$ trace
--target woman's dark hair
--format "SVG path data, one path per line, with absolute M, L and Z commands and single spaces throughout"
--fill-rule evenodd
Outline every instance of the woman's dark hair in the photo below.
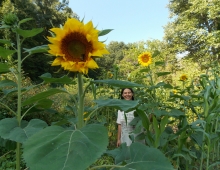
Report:
M 131 90 L 132 94 L 133 92 L 132 100 L 134 100 L 134 92 L 132 88 L 123 88 L 121 91 L 121 96 L 120 94 L 121 99 L 125 99 L 124 98 L 122 95 L 125 89 L 127 89 Z

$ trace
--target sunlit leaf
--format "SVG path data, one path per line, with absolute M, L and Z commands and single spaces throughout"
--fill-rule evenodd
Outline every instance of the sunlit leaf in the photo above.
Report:
M 159 82 L 156 86 L 157 87 L 161 87 L 171 89 L 173 89 L 173 86 L 169 84 L 167 84 L 163 82 Z
M 108 141 L 107 129 L 103 125 L 97 124 L 91 124 L 77 130 L 65 129 L 58 126 L 54 126 L 48 127 L 42 130 L 38 133 L 29 138 L 24 144 L 24 158 L 27 165 L 32 170 L 46 169 L 50 170 L 67 170 L 71 169 L 78 170 L 82 170 L 86 169 L 100 157 L 104 152 L 107 149 Z
M 156 73 L 158 77 L 168 75 L 172 73 L 170 72 L 158 72 Z
M 113 30 L 114 29 L 107 29 L 99 31 L 98 36 L 103 36 L 107 34 Z
M 155 61 L 155 66 L 164 65 L 165 63 L 166 62 L 158 61 L 156 63 Z
M 6 79 L 1 81 L 0 82 L 0 87 L 7 87 L 12 86 L 13 87 L 17 87 L 17 85 L 14 81 Z
M 39 93 L 34 96 L 29 98 L 22 103 L 22 106 L 24 106 L 35 103 L 36 102 L 46 98 L 55 94 L 60 93 L 67 93 L 66 91 L 58 89 L 50 89 L 44 92 Z
M 42 32 L 43 30 L 43 28 L 35 28 L 31 30 L 24 30 L 17 28 L 14 30 L 20 35 L 25 38 L 32 37 Z
M 40 76 L 40 78 L 44 80 L 45 83 L 55 83 L 70 84 L 75 84 L 75 82 L 72 82 L 74 81 L 67 76 L 64 76 L 60 78 L 53 78 L 52 79 L 51 74 L 47 73 Z
M 18 25 L 20 25 L 31 20 L 33 20 L 33 18 L 24 18 L 26 19 L 21 19 L 23 20 L 19 21 Z
M 6 49 L 2 47 L 0 47 L 0 57 L 5 58 L 3 59 L 8 59 L 8 56 L 10 56 L 16 52 L 17 51 L 13 50 Z
M 29 54 L 40 53 L 46 53 L 48 50 L 48 45 L 44 45 L 40 46 L 37 46 L 33 48 L 29 49 L 24 48 L 25 52 L 28 52 Z

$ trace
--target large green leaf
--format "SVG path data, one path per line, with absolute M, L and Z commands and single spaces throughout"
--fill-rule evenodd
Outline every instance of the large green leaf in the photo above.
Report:
M 137 101 L 129 100 L 113 99 L 108 99 L 104 100 L 96 100 L 93 102 L 97 103 L 98 107 L 112 107 L 116 108 L 120 110 L 127 111 L 133 109 L 137 106 L 139 101 L 135 100 Z
M 174 170 L 174 169 L 169 161 L 162 152 L 158 149 L 149 147 L 137 142 L 130 144 L 130 147 L 128 147 L 123 144 L 120 147 L 110 151 L 105 152 L 110 155 L 115 159 L 115 163 L 117 164 L 123 162 L 123 163 L 120 168 L 116 168 L 116 169 L 125 170 L 131 169 L 138 170 Z
M 22 106 L 24 106 L 35 103 L 36 102 L 46 98 L 55 94 L 60 93 L 67 93 L 66 91 L 58 89 L 50 89 L 44 92 L 40 92 L 42 93 L 37 94 L 34 96 L 29 98 L 22 103 Z
M 102 83 L 118 87 L 122 88 L 126 88 L 139 87 L 144 87 L 144 85 L 139 84 L 127 81 L 115 80 L 109 79 L 105 79 L 107 80 L 96 80 L 92 82 L 97 83 Z
M 17 28 L 14 30 L 20 35 L 25 38 L 32 37 L 42 32 L 43 30 L 43 28 L 35 28 L 31 30 L 24 30 Z
M 119 148 L 117 148 L 113 150 L 108 150 L 106 153 L 114 158 L 115 162 L 115 164 L 120 164 L 118 163 L 122 162 L 126 160 L 129 160 L 130 158 L 130 152 L 129 147 L 127 147 L 126 143 L 122 143 Z
M 14 81 L 6 79 L 7 80 L 4 80 L 0 81 L 0 88 L 3 87 L 7 87 L 12 86 L 13 87 L 17 87 L 17 85 Z
M 32 170 L 68 170 L 72 169 L 77 170 L 83 170 L 87 168 L 99 158 L 103 154 L 107 147 L 108 143 L 107 129 L 103 125 L 97 124 L 91 124 L 79 129 L 75 130 L 65 129 L 61 127 L 57 126 L 52 126 L 44 129 L 38 133 L 29 138 L 24 144 L 24 158 L 26 162 L 28 167 Z
M 40 76 L 40 78 L 44 80 L 45 83 L 55 83 L 70 84 L 75 84 L 75 82 L 67 76 L 64 76 L 60 78 L 52 78 L 51 74 L 50 73 L 46 73 Z
M 17 51 L 13 50 L 6 49 L 0 46 L 0 56 L 5 59 L 9 58 L 7 57 L 15 53 Z
M 10 71 L 9 68 L 10 67 L 6 64 L 2 63 L 0 63 L 0 73 L 6 73 Z
M 18 126 L 18 121 L 14 118 L 5 118 L 7 119 L 2 119 L 0 122 L 0 135 L 3 139 L 7 139 L 21 143 L 23 143 L 29 137 L 43 128 L 47 126 L 47 125 L 44 121 L 37 119 L 32 119 L 29 123 L 25 121 L 22 121 L 21 127 Z
M 140 143 L 133 143 L 132 145 L 131 143 L 130 150 L 131 158 L 130 163 L 124 166 L 127 168 L 149 170 L 174 170 L 174 169 L 171 164 L 165 156 L 161 151 L 155 148 L 151 148 Z
M 44 45 L 40 46 L 37 46 L 33 48 L 29 49 L 24 48 L 25 52 L 30 53 L 28 54 L 41 53 L 46 53 L 47 52 L 49 48 L 48 49 L 48 45 Z
M 136 112 L 140 117 L 142 121 L 142 124 L 145 129 L 149 129 L 150 123 L 148 118 L 146 114 L 143 110 L 137 109 L 136 108 Z
M 47 99 L 43 99 L 39 101 L 38 101 L 37 105 L 35 107 L 39 108 L 43 108 L 48 109 L 52 106 L 53 102 L 53 100 Z

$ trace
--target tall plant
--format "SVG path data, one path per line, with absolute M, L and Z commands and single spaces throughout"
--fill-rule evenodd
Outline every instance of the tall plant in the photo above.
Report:
M 17 40 L 16 47 L 12 46 L 16 50 L 9 50 L 4 48 L 0 48 L 3 59 L 0 68 L 0 73 L 11 72 L 15 75 L 17 82 L 10 80 L 2 80 L 0 84 L 6 88 L 10 85 L 16 88 L 10 90 L 17 94 L 17 110 L 14 111 L 6 105 L 2 104 L 6 108 L 14 113 L 14 118 L 7 118 L 0 121 L 0 136 L 5 139 L 16 141 L 17 145 L 16 169 L 20 170 L 21 143 L 24 149 L 23 156 L 27 166 L 33 170 L 44 169 L 62 170 L 73 169 L 80 170 L 88 168 L 95 169 L 103 167 L 122 168 L 135 168 L 139 169 L 143 167 L 148 167 L 148 169 L 165 167 L 169 170 L 173 169 L 171 165 L 164 155 L 158 150 L 150 148 L 138 143 L 133 144 L 127 148 L 130 152 L 126 165 L 121 163 L 116 165 L 105 165 L 94 167 L 92 165 L 100 156 L 106 152 L 108 141 L 107 129 L 101 123 L 89 124 L 84 119 L 84 112 L 85 108 L 84 104 L 85 94 L 91 85 L 103 83 L 111 86 L 120 87 L 143 87 L 143 85 L 125 81 L 113 80 L 112 79 L 91 81 L 87 87 L 83 88 L 83 76 L 88 73 L 89 69 L 99 68 L 94 59 L 96 57 L 100 57 L 108 52 L 105 48 L 104 44 L 98 41 L 98 36 L 104 36 L 112 30 L 107 30 L 99 31 L 93 27 L 92 22 L 84 23 L 72 18 L 67 20 L 65 24 L 62 28 L 51 28 L 52 36 L 47 38 L 51 44 L 42 46 L 34 47 L 30 49 L 22 49 L 21 45 L 26 38 L 32 37 L 42 31 L 41 28 L 29 30 L 21 30 L 20 25 L 32 19 L 17 20 L 16 16 L 9 14 L 15 18 L 13 24 L 4 22 L 1 28 L 8 28 L 15 32 Z M 44 52 L 48 50 L 49 45 L 49 53 L 56 57 L 51 66 L 60 66 L 66 70 L 76 72 L 78 83 L 78 92 L 74 102 L 76 114 L 73 121 L 68 119 L 68 126 L 63 126 L 55 125 L 49 126 L 41 120 L 33 119 L 28 122 L 23 120 L 25 116 L 35 107 L 49 108 L 53 102 L 48 97 L 54 94 L 63 92 L 68 93 L 64 90 L 56 89 L 50 89 L 35 95 L 27 99 L 23 100 L 22 96 L 31 88 L 36 87 L 22 87 L 22 62 L 33 53 Z M 107 99 L 105 100 L 97 99 L 93 101 L 96 105 L 89 115 L 92 115 L 96 110 L 107 106 L 126 111 L 134 109 L 138 106 L 138 101 L 127 101 L 116 99 Z M 59 78 L 54 78 L 48 73 L 41 76 L 43 83 L 58 83 L 69 84 L 74 83 L 72 79 L 66 76 Z M 8 65 L 6 61 L 8 56 L 13 54 L 17 51 L 17 65 L 12 70 Z M 5 40 L 0 40 L 5 44 L 13 44 Z M 27 52 L 26 56 L 22 56 L 22 51 Z M 149 156 L 155 151 L 155 157 Z M 146 156 L 141 156 L 145 153 Z

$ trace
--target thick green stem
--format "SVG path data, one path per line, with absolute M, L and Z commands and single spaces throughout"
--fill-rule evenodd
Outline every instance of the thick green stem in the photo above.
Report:
M 84 102 L 83 87 L 83 83 L 82 74 L 80 73 L 78 73 L 78 107 L 79 105 L 78 112 L 78 117 L 77 128 L 79 129 L 83 127 L 84 125 L 83 115 L 84 111 Z
M 17 78 L 17 83 L 18 87 L 17 94 L 17 117 L 18 125 L 20 128 L 21 122 L 21 85 L 22 87 L 21 82 L 22 82 L 21 69 L 21 47 L 20 38 L 18 34 L 16 34 L 17 42 L 17 53 L 18 61 L 17 65 L 18 69 Z M 20 170 L 20 143 L 17 143 L 16 154 L 16 170 Z

